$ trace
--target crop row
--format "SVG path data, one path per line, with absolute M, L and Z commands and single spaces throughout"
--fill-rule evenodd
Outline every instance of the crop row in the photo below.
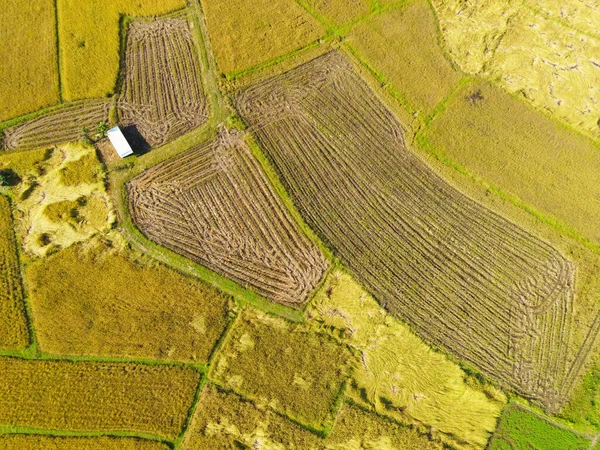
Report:
M 308 222 L 387 309 L 406 320 L 429 342 L 442 346 L 488 375 L 551 408 L 558 407 L 565 399 L 563 388 L 567 371 L 575 270 L 571 263 L 553 247 L 465 196 L 438 176 L 406 147 L 403 127 L 339 53 L 333 52 L 282 75 L 261 82 L 241 93 L 237 100 L 238 109 L 264 147 Z
M 293 305 L 302 303 L 316 286 L 327 268 L 326 261 L 316 246 L 303 236 L 278 200 L 245 143 L 237 135 L 223 132 L 218 140 L 193 148 L 180 156 L 153 168 L 133 180 L 128 186 L 130 205 L 136 225 L 152 240 L 256 291 L 265 297 L 280 303 Z

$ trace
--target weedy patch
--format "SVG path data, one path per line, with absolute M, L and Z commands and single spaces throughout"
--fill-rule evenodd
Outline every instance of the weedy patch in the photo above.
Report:
M 132 438 L 106 437 L 68 437 L 16 434 L 0 436 L 0 450 L 38 450 L 42 449 L 47 450 L 123 450 L 169 450 L 171 447 L 164 443 Z
M 348 275 L 342 272 L 333 272 L 313 300 L 307 313 L 310 319 L 360 352 L 362 358 L 354 371 L 348 395 L 360 404 L 370 405 L 375 411 L 393 417 L 401 422 L 413 424 L 426 432 L 431 428 L 437 430 L 431 434 L 447 443 L 459 448 L 481 448 L 485 445 L 496 425 L 497 418 L 506 402 L 504 395 L 497 389 L 486 385 L 480 386 L 474 384 L 458 366 L 441 353 L 434 352 L 406 326 L 390 315 Z
M 228 299 L 214 290 L 161 265 L 151 264 L 126 250 L 117 234 L 91 242 L 71 247 L 56 254 L 29 264 L 26 268 L 28 290 L 35 321 L 38 343 L 42 350 L 51 354 L 130 357 L 202 363 L 207 363 L 211 352 L 229 322 Z
M 152 434 L 174 439 L 180 434 L 201 375 L 194 370 L 177 366 L 151 366 L 126 363 L 109 363 L 23 360 L 3 357 L 0 362 L 0 426 L 46 429 L 64 429 L 74 431 L 126 431 Z
M 23 171 L 21 183 L 14 188 L 16 229 L 22 237 L 23 247 L 26 253 L 36 256 L 43 256 L 53 251 L 87 239 L 96 233 L 108 230 L 114 220 L 114 214 L 104 186 L 105 175 L 96 156 L 94 147 L 86 144 L 66 144 L 44 155 L 45 159 L 34 164 L 29 171 Z M 73 165 L 77 167 L 86 166 L 88 175 L 93 174 L 92 179 L 83 171 L 75 176 L 72 175 Z
M 332 413 L 340 396 L 343 385 L 348 376 L 353 357 L 349 351 L 324 334 L 316 334 L 301 325 L 293 325 L 279 318 L 250 310 L 244 310 L 228 336 L 208 377 L 220 385 L 235 391 L 264 407 L 269 407 L 315 429 L 320 430 L 331 426 L 333 417 Z
M 458 83 L 461 77 L 460 73 L 456 72 L 445 58 L 437 40 L 437 23 L 429 4 L 425 1 L 411 2 L 406 8 L 392 10 L 369 18 L 351 29 L 348 35 L 348 42 L 365 62 L 384 77 L 391 85 L 403 94 L 411 107 L 428 116 L 438 104 L 449 95 L 451 91 Z
M 0 349 L 21 349 L 27 346 L 29 342 L 29 333 L 25 311 L 24 294 L 22 286 L 21 271 L 17 250 L 17 244 L 14 232 L 10 204 L 7 198 L 0 194 Z
M 202 0 L 203 8 L 212 46 L 219 69 L 222 73 L 234 72 L 263 63 L 315 42 L 326 34 L 326 29 L 303 8 L 294 1 L 280 0 L 255 0 L 249 8 L 245 0 Z

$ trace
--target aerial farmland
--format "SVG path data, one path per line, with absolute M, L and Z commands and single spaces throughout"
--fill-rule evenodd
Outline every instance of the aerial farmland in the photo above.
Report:
M 0 433 L 0 450 L 430 450 L 600 450 L 600 6 L 595 0 L 103 0 L 9 0 L 0 5 Z

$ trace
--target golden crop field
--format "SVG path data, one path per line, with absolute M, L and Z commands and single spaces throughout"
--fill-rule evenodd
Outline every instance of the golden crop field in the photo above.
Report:
M 257 403 L 271 408 L 307 425 L 319 429 L 328 426 L 332 418 L 331 413 L 340 394 L 340 390 L 348 375 L 352 357 L 348 349 L 323 334 L 310 333 L 300 325 L 292 325 L 282 319 L 245 309 L 228 336 L 209 375 L 210 379 L 251 399 Z
M 127 431 L 151 434 L 173 439 L 180 434 L 200 378 L 199 373 L 191 369 L 175 366 L 151 366 L 128 363 L 108 363 L 29 360 L 2 358 L 0 362 L 0 427 L 20 427 L 46 429 L 64 429 L 74 431 Z
M 371 11 L 371 0 L 305 0 L 305 4 L 313 11 L 334 26 L 339 27 L 350 24 L 367 14 Z
M 161 265 L 150 264 L 138 255 L 128 253 L 115 235 L 112 241 L 106 238 L 99 242 L 71 247 L 56 254 L 28 265 L 26 269 L 26 279 L 40 348 L 46 352 L 59 355 L 115 356 L 206 363 L 212 350 L 228 323 L 228 299 L 214 290 Z
M 484 446 L 495 427 L 497 419 L 507 400 L 500 391 L 489 387 L 479 387 L 469 382 L 460 367 L 442 354 L 434 352 L 405 325 L 383 310 L 374 298 L 346 273 L 334 271 L 311 304 L 308 315 L 326 330 L 332 330 L 362 355 L 362 363 L 357 366 L 352 376 L 354 381 L 350 385 L 349 395 L 358 402 L 368 404 L 376 411 L 425 429 L 432 426 L 436 431 L 436 436 L 449 444 L 474 449 Z
M 13 0 L 2 3 L 2 14 L 0 14 L 0 82 L 2 89 L 0 96 L 0 122 L 22 115 L 59 102 L 60 98 L 59 90 L 54 0 Z
M 260 0 L 252 2 L 252 7 L 248 7 L 246 0 L 201 0 L 214 54 L 220 72 L 228 73 L 237 71 L 261 64 L 315 42 L 326 34 L 325 28 L 314 19 L 310 14 L 294 1 L 282 0 Z
M 342 405 L 331 433 L 324 439 L 274 413 L 260 408 L 235 394 L 222 391 L 209 384 L 202 391 L 196 411 L 182 447 L 183 450 L 202 450 L 212 448 L 236 448 L 235 444 L 250 448 L 301 450 L 364 449 L 391 450 L 428 450 L 441 449 L 442 445 L 429 440 L 426 435 L 421 434 L 410 428 L 389 421 L 349 404 Z
M 186 0 L 146 0 L 142 2 L 132 2 L 128 0 L 111 0 L 107 1 L 97 0 L 57 0 L 57 9 L 60 49 L 60 64 L 64 99 L 69 101 L 86 98 L 102 97 L 114 93 L 120 63 L 120 40 L 119 25 L 121 16 L 151 16 L 164 14 L 186 7 Z
M 106 450 L 167 450 L 171 448 L 164 443 L 132 438 L 102 437 L 65 437 L 36 435 L 16 434 L 0 436 L 0 450 Z
M 451 65 L 445 58 L 437 40 L 437 24 L 428 1 L 418 0 L 410 3 L 406 8 L 392 10 L 372 17 L 360 23 L 349 31 L 348 42 L 357 52 L 359 57 L 403 95 L 413 109 L 428 116 L 459 82 L 461 75 L 453 69 Z
M 9 201 L 5 196 L 0 194 L 0 349 L 20 349 L 26 347 L 29 342 L 29 333 L 25 311 L 24 295 L 21 277 L 21 270 L 17 250 L 17 244 L 14 233 L 11 209 Z
M 597 168 L 600 164 L 600 146 L 592 141 L 567 129 L 556 122 L 536 112 L 525 104 L 499 89 L 484 83 L 468 84 L 457 92 L 447 107 L 432 123 L 424 136 L 440 155 L 455 162 L 473 174 L 553 219 L 575 230 L 590 239 L 600 242 L 600 206 L 598 202 L 600 187 L 598 183 Z

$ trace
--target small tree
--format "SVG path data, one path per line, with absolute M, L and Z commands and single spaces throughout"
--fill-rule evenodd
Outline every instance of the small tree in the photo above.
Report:
M 97 136 L 100 140 L 101 139 L 107 136 L 108 126 L 108 124 L 104 122 L 102 122 L 98 124 L 96 128 Z

